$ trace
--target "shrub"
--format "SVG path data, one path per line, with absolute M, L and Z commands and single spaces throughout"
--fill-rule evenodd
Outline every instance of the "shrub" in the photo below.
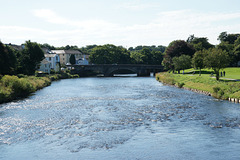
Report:
M 0 103 L 6 102 L 10 100 L 12 98 L 11 95 L 11 91 L 12 93 L 11 89 L 6 87 L 0 86 Z
M 185 84 L 183 82 L 181 83 L 182 82 L 177 82 L 177 87 L 182 88 Z
M 17 76 L 18 78 L 22 78 L 27 77 L 23 74 L 17 74 Z

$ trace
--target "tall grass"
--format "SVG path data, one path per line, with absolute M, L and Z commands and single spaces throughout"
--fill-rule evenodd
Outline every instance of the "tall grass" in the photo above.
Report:
M 33 76 L 29 77 L 19 78 L 16 76 L 4 75 L 0 80 L 0 103 L 8 102 L 12 100 L 16 99 L 20 97 L 25 97 L 39 89 L 40 89 L 51 84 L 51 80 L 49 78 L 43 77 L 35 77 Z

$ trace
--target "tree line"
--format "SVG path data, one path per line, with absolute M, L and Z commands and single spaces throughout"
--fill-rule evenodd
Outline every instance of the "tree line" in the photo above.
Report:
M 228 66 L 237 66 L 240 59 L 240 34 L 229 34 L 226 32 L 221 32 L 218 38 L 220 44 L 215 46 L 215 45 L 209 43 L 207 37 L 195 37 L 194 35 L 190 35 L 187 40 L 174 40 L 166 47 L 161 45 L 157 46 L 154 45 L 150 46 L 140 46 L 125 48 L 122 46 L 116 46 L 111 44 L 101 45 L 89 45 L 85 47 L 71 46 L 67 45 L 62 47 L 55 47 L 48 44 L 39 44 L 35 42 L 27 41 L 23 44 L 23 48 L 17 50 L 11 47 L 11 45 L 5 45 L 0 41 L 0 74 L 24 74 L 31 75 L 35 73 L 44 57 L 44 53 L 41 48 L 46 48 L 50 50 L 62 49 L 63 50 L 78 50 L 84 54 L 90 55 L 89 57 L 90 63 L 97 64 L 136 64 L 163 65 L 167 71 L 179 71 L 193 67 L 197 69 L 207 68 L 211 68 L 215 71 L 217 79 L 219 78 L 219 70 Z M 71 63 L 75 63 L 75 59 L 71 57 Z
M 238 66 L 238 62 L 240 61 L 240 34 L 227 34 L 227 32 L 223 32 L 219 35 L 218 40 L 220 40 L 220 44 L 216 46 L 209 43 L 207 38 L 203 37 L 195 37 L 194 35 L 190 35 L 186 41 L 182 40 L 178 40 L 171 42 L 167 48 L 164 53 L 164 57 L 162 63 L 166 70 L 173 71 L 178 71 L 178 74 L 182 70 L 187 69 L 193 67 L 200 70 L 201 75 L 201 69 L 205 68 L 209 68 L 213 69 L 216 75 L 216 79 L 219 80 L 219 74 L 220 70 L 224 68 L 230 66 L 228 67 Z
M 8 74 L 11 75 L 22 74 L 29 75 L 33 75 L 35 72 L 39 67 L 40 63 L 44 58 L 44 53 L 39 44 L 35 42 L 27 41 L 19 48 L 18 49 L 14 48 L 10 45 L 4 45 L 0 40 L 0 74 L 4 75 Z

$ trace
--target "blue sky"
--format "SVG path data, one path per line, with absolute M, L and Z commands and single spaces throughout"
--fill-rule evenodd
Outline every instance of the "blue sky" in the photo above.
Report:
M 197 37 L 207 37 L 211 43 L 218 44 L 217 37 L 221 32 L 226 31 L 229 33 L 240 33 L 240 0 L 203 0 L 199 1 L 189 0 L 100 0 L 43 0 L 39 1 L 27 0 L 0 0 L 1 7 L 0 14 L 0 40 L 4 43 L 9 43 L 20 44 L 28 40 L 34 41 L 40 43 L 47 43 L 55 46 L 76 45 L 80 47 L 93 44 L 101 45 L 108 44 L 120 45 L 127 47 L 141 45 L 163 45 L 167 46 L 171 41 L 179 39 L 186 40 L 189 35 L 193 34 Z

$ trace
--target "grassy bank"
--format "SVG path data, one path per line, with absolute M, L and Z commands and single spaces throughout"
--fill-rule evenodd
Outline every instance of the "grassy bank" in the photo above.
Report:
M 49 78 L 45 77 L 25 76 L 21 78 L 14 76 L 4 75 L 0 80 L 0 103 L 8 102 L 16 99 L 25 97 L 34 92 L 38 90 L 51 84 L 51 80 Z
M 5 75 L 1 77 L 0 78 L 0 104 L 21 98 L 27 97 L 28 96 L 32 93 L 38 90 L 50 85 L 52 81 L 61 80 L 59 79 L 77 78 L 80 76 L 76 75 L 72 75 L 66 72 L 62 72 L 58 74 L 46 75 L 29 76 L 21 75 L 15 76 Z
M 226 76 L 220 78 L 220 81 L 218 81 L 213 77 L 211 75 L 212 71 L 210 70 L 203 70 L 201 76 L 199 76 L 198 71 L 197 72 L 196 70 L 194 75 L 194 70 L 185 70 L 185 73 L 189 73 L 187 74 L 183 74 L 161 73 L 157 74 L 156 77 L 157 80 L 167 84 L 174 85 L 180 88 L 182 87 L 194 90 L 203 91 L 209 93 L 214 97 L 220 99 L 226 99 L 233 98 L 240 99 L 240 82 L 238 81 L 233 80 L 236 79 L 240 79 L 240 68 L 225 68 Z

